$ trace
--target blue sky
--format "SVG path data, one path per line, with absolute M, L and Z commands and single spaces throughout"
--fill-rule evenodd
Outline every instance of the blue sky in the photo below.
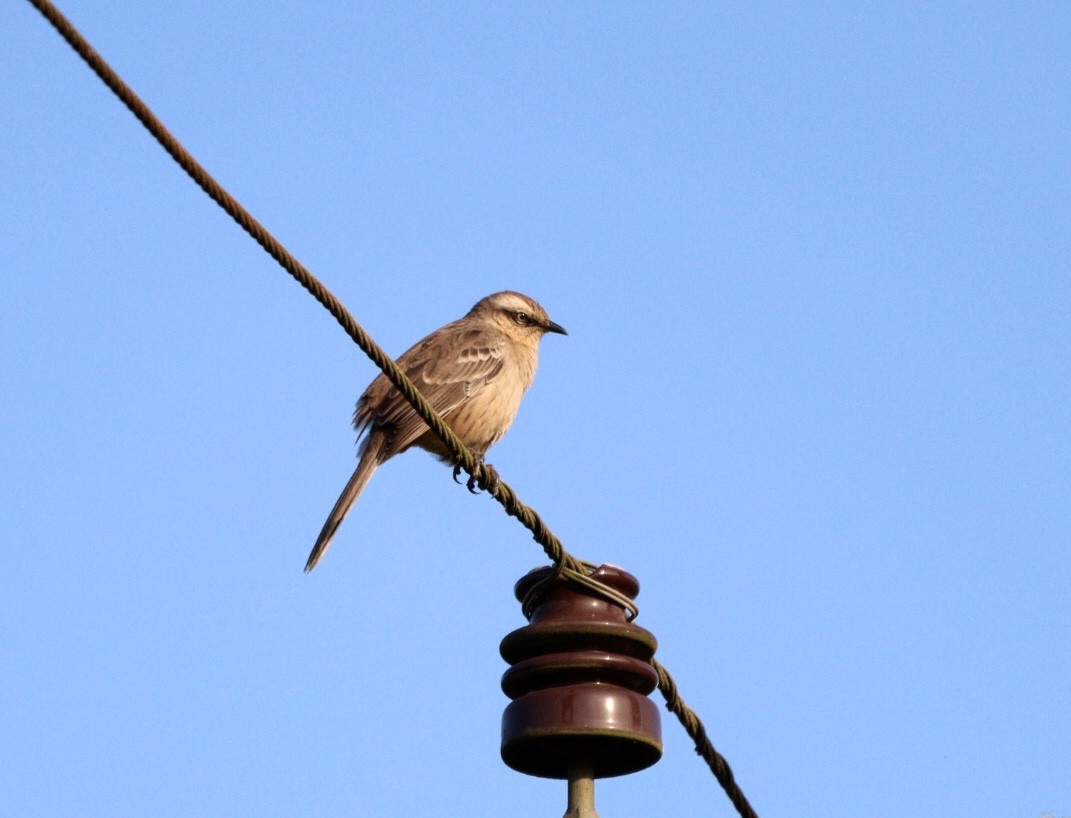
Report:
M 491 291 L 514 288 L 538 298 L 571 335 L 545 339 L 539 375 L 512 430 L 488 458 L 579 558 L 622 565 L 641 579 L 640 622 L 761 815 L 1071 816 L 1071 152 L 1071 12 L 1065 3 L 723 4 L 112 3 L 66 0 L 61 8 L 209 170 L 326 283 L 386 349 L 396 354 Z M 6 815 L 298 815 L 403 814 L 551 816 L 565 809 L 564 784 L 514 774 L 499 761 L 501 637 L 524 623 L 510 589 L 543 553 L 495 503 L 452 484 L 447 468 L 414 451 L 378 472 L 315 573 L 301 574 L 307 552 L 353 464 L 352 404 L 376 371 L 329 317 L 180 172 L 26 2 L 0 9 L 0 208 L 4 546 L 0 574 L 0 812 Z M 665 758 L 648 771 L 597 785 L 602 816 L 735 814 L 669 714 L 664 715 Z

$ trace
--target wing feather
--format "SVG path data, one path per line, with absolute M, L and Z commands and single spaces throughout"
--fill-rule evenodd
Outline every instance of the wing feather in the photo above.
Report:
M 461 326 L 455 322 L 444 327 L 416 344 L 398 359 L 399 365 L 431 405 L 449 423 L 451 414 L 462 404 L 488 386 L 502 370 L 505 340 L 500 332 Z M 368 387 L 358 401 L 354 417 L 354 425 L 360 433 L 372 426 L 393 429 L 380 462 L 412 445 L 428 430 L 426 423 L 418 416 L 409 403 L 382 373 Z

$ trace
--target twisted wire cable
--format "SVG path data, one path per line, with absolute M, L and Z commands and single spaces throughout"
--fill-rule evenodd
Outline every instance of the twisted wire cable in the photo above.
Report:
M 48 0 L 27 0 L 40 12 L 90 68 L 133 114 L 193 181 L 330 313 L 350 337 L 402 393 L 421 417 L 448 448 L 458 464 L 492 494 L 509 515 L 519 520 L 532 534 L 555 566 L 548 582 L 564 575 L 608 597 L 625 608 L 631 619 L 638 613 L 633 601 L 588 577 L 592 566 L 573 557 L 534 510 L 520 501 L 514 491 L 503 481 L 488 486 L 483 466 L 428 403 L 404 373 L 365 331 L 336 297 L 257 220 L 196 160 L 55 6 Z M 712 745 L 701 721 L 679 696 L 674 680 L 660 663 L 652 658 L 651 663 L 659 677 L 658 687 L 666 701 L 666 708 L 674 713 L 742 818 L 758 818 L 737 784 L 728 763 Z M 538 590 L 538 585 L 523 603 L 525 614 L 529 614 Z

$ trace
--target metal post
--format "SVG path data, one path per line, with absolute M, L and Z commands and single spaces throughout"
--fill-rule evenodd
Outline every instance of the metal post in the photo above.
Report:
M 568 804 L 567 811 L 562 818 L 599 818 L 595 808 L 594 795 L 594 778 L 591 762 L 576 762 L 570 764 L 568 779 Z

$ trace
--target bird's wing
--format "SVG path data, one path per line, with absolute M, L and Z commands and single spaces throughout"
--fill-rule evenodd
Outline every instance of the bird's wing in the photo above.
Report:
M 490 384 L 503 368 L 506 339 L 499 333 L 484 328 L 458 327 L 456 323 L 445 327 L 424 339 L 401 356 L 397 362 L 430 404 L 449 424 L 450 414 L 460 405 Z M 354 425 L 360 431 L 371 425 L 394 428 L 383 459 L 404 450 L 426 432 L 428 427 L 405 399 L 384 375 L 379 375 L 359 399 L 354 417 Z

